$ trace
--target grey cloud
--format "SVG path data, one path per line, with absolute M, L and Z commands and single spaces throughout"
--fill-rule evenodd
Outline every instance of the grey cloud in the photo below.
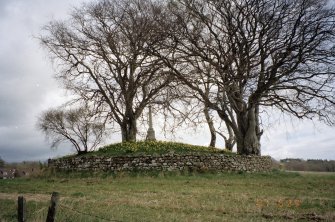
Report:
M 302 121 L 294 120 L 293 122 L 288 124 L 284 122 L 277 124 L 277 127 L 265 131 L 265 134 L 262 139 L 262 146 L 263 144 L 262 153 L 265 154 L 270 155 L 278 159 L 290 157 L 308 159 L 335 159 L 335 128 L 327 126 L 321 123 L 308 121 Z
M 60 0 L 56 1 L 32 0 L 28 1 L 24 0 L 6 0 L 0 2 L 0 108 L 0 154 L 5 160 L 10 161 L 40 159 L 47 158 L 56 154 L 72 152 L 69 146 L 64 145 L 63 148 L 56 151 L 51 151 L 43 136 L 35 127 L 38 114 L 45 108 L 45 104 L 53 104 L 53 100 L 58 98 L 48 98 L 49 95 L 57 96 L 57 92 L 61 91 L 53 77 L 53 70 L 47 58 L 47 54 L 41 48 L 38 41 L 32 36 L 38 36 L 42 26 L 52 19 L 64 17 L 69 9 L 71 4 L 77 4 L 81 1 L 74 1 Z
M 72 152 L 72 147 L 68 144 L 62 144 L 59 148 L 55 150 L 51 150 L 48 143 L 47 143 L 42 135 L 31 126 L 27 125 L 28 126 L 0 127 L 0 156 L 7 161 L 11 162 L 15 162 L 25 160 L 39 160 L 43 161 L 49 158 L 62 155 L 66 153 Z
M 42 26 L 52 19 L 64 19 L 72 7 L 90 0 L 77 0 L 73 1 L 63 0 L 0 0 L 0 156 L 9 161 L 36 160 L 44 160 L 48 158 L 72 152 L 71 146 L 64 144 L 56 151 L 51 151 L 43 136 L 35 127 L 38 114 L 44 109 L 59 103 L 61 99 L 57 97 L 61 91 L 53 77 L 54 71 L 48 60 L 48 56 L 33 36 L 38 36 L 41 31 Z M 306 122 L 301 123 L 285 124 L 285 120 L 279 124 L 275 123 L 272 129 L 265 129 L 265 134 L 262 140 L 262 153 L 272 155 L 277 158 L 284 158 L 290 156 L 306 158 L 330 158 L 335 159 L 334 142 L 335 128 L 327 128 L 320 132 L 313 130 L 313 124 Z M 179 141 L 207 145 L 209 141 L 207 127 L 205 126 L 196 133 L 192 130 L 179 132 L 178 134 Z M 273 121 L 275 114 L 268 118 Z M 222 141 L 218 146 L 223 147 Z

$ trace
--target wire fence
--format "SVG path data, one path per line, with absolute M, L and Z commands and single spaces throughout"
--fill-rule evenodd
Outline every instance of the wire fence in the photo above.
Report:
M 105 221 L 118 222 L 124 222 L 121 220 L 114 219 L 109 216 L 103 217 L 105 216 L 97 215 L 93 214 L 88 211 L 75 209 L 77 207 L 69 206 L 74 204 L 78 207 L 79 206 L 77 202 L 76 203 L 71 201 L 70 202 L 64 201 L 59 201 L 59 195 L 56 199 L 54 195 L 56 193 L 54 192 L 51 198 L 50 206 L 48 207 L 44 205 L 39 205 L 35 202 L 29 202 L 29 206 L 26 202 L 25 198 L 21 195 L 18 199 L 18 210 L 17 215 L 18 221 L 45 221 L 49 222 L 60 221 L 65 222 L 69 221 L 70 222 L 74 221 L 87 222 L 92 222 L 97 221 L 101 222 Z
M 84 221 L 86 220 L 91 221 L 93 220 L 88 220 L 87 216 L 88 217 L 93 218 L 93 219 L 97 219 L 99 221 L 103 221 L 118 222 L 122 222 L 124 221 L 113 219 L 109 219 L 96 215 L 91 214 L 86 212 L 82 212 L 78 210 L 64 204 L 59 204 L 58 206 L 62 213 L 61 214 L 62 218 L 63 217 L 67 215 L 66 213 L 67 211 L 71 213 L 71 212 L 76 214 L 77 215 L 76 220 L 80 221 Z M 84 218 L 79 219 L 78 216 L 84 216 L 85 218 L 86 219 L 82 220 Z

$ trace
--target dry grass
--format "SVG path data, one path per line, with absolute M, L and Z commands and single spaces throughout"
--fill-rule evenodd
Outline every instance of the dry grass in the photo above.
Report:
M 50 195 L 44 194 L 40 194 L 24 193 L 26 194 L 18 193 L 0 193 L 0 200 L 14 200 L 18 198 L 18 196 L 24 196 L 27 202 L 28 201 L 43 202 L 48 202 L 46 201 L 50 200 Z
M 109 176 L 100 174 L 93 177 L 89 177 L 81 175 L 64 175 L 60 177 L 27 179 L 7 181 L 0 181 L 0 221 L 15 221 L 15 202 L 19 193 L 24 193 L 30 207 L 28 215 L 30 221 L 44 221 L 51 192 L 56 191 L 60 192 L 61 198 L 56 221 L 102 221 L 106 219 L 110 221 L 204 221 L 285 221 L 290 220 L 295 221 L 299 220 L 304 221 L 314 220 L 321 221 L 330 221 L 335 220 L 334 210 L 335 206 L 335 177 L 327 175 L 301 175 L 294 173 L 271 173 L 269 174 L 210 174 L 188 175 L 165 175 L 161 174 L 145 175 L 125 175 Z

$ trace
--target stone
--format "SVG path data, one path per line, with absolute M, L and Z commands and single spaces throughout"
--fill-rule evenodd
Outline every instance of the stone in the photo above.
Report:
M 100 171 L 120 171 L 122 170 L 127 171 L 138 170 L 136 171 L 147 170 L 161 170 L 165 171 L 180 170 L 185 170 L 186 167 L 190 170 L 200 170 L 204 171 L 204 169 L 215 170 L 219 172 L 226 171 L 262 172 L 271 170 L 271 157 L 267 156 L 238 156 L 240 155 L 232 156 L 224 156 L 221 154 L 207 154 L 203 156 L 187 154 L 189 155 L 180 155 L 176 154 L 170 155 L 163 154 L 165 155 L 159 155 L 154 157 L 149 155 L 126 157 L 92 157 L 88 158 L 84 157 L 76 157 L 72 159 L 64 159 L 48 160 L 49 166 L 59 170 L 82 171 L 89 170 Z
M 152 117 L 151 105 L 150 107 L 149 105 L 149 128 L 147 132 L 147 135 L 146 140 L 150 141 L 154 141 L 156 140 L 155 136 L 155 132 L 153 128 Z

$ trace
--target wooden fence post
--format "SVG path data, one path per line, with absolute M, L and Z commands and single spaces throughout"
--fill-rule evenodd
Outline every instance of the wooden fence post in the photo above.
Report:
M 18 199 L 18 222 L 26 222 L 26 201 L 24 197 L 23 196 L 19 196 Z
M 53 192 L 51 198 L 51 205 L 49 206 L 46 222 L 54 222 L 56 214 L 56 208 L 58 203 L 59 197 L 59 193 L 57 192 Z

